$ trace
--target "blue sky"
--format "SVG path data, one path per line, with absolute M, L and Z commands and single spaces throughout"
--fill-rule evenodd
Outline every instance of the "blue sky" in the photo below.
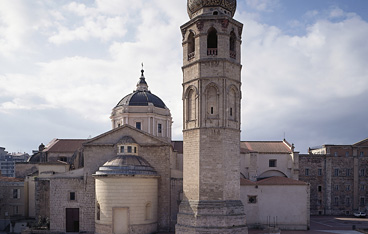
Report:
M 140 75 L 141 62 L 145 62 L 146 78 L 152 92 L 162 98 L 171 111 L 173 118 L 173 140 L 181 139 L 182 121 L 181 85 L 182 79 L 181 67 L 182 63 L 181 35 L 179 27 L 188 20 L 185 0 L 124 0 L 64 1 L 40 0 L 36 1 L 16 0 L 2 0 L 0 6 L 0 144 L 11 152 L 30 152 L 42 142 L 46 144 L 54 138 L 84 138 L 93 137 L 109 130 L 111 126 L 109 117 L 111 110 L 121 98 L 133 90 Z M 242 51 L 242 140 L 282 140 L 285 134 L 287 140 L 295 144 L 297 150 L 305 153 L 308 147 L 327 143 L 342 144 L 351 144 L 368 137 L 368 110 L 366 102 L 368 98 L 368 0 L 243 0 L 238 2 L 238 9 L 234 18 L 244 24 Z

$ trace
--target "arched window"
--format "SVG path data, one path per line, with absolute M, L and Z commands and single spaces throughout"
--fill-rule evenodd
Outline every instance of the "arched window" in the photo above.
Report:
M 207 39 L 207 54 L 210 55 L 217 55 L 218 41 L 217 32 L 215 28 L 210 28 L 208 32 Z
M 188 94 L 188 102 L 187 104 L 188 108 L 187 112 L 188 110 L 187 116 L 189 121 L 194 120 L 195 120 L 196 108 L 196 104 L 195 100 L 196 96 L 195 91 L 192 89 L 191 88 Z
M 230 57 L 235 59 L 236 57 L 236 36 L 233 30 L 230 34 Z
M 151 203 L 147 203 L 145 207 L 145 219 L 147 220 L 151 220 L 152 218 L 152 208 Z
M 209 117 L 217 117 L 218 111 L 218 99 L 217 90 L 215 86 L 211 85 L 207 90 L 207 94 L 206 92 L 207 98 L 207 112 Z
M 232 87 L 229 92 L 228 99 L 228 116 L 230 120 L 236 120 L 236 109 L 237 105 L 236 98 L 236 89 L 235 91 Z
M 100 205 L 97 200 L 96 205 L 96 220 L 100 220 L 100 215 L 101 211 L 100 209 Z
M 192 32 L 191 31 L 188 37 L 188 60 L 192 59 L 193 57 L 194 59 L 195 51 L 195 42 L 194 33 Z

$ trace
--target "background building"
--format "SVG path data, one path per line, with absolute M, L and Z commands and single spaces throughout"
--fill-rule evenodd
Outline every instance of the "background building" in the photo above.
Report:
M 309 149 L 309 154 L 305 155 L 300 155 L 300 180 L 307 182 L 311 184 L 311 215 L 350 215 L 355 211 L 367 211 L 368 187 L 368 139 L 366 139 L 351 145 L 322 145 L 324 146 Z
M 247 216 L 247 224 L 249 228 L 255 228 L 276 227 L 289 230 L 308 230 L 310 226 L 310 209 L 309 204 L 310 196 L 310 192 L 309 184 L 298 180 L 299 176 L 299 153 L 294 151 L 294 146 L 290 144 L 284 139 L 283 141 L 245 141 L 240 143 L 241 149 L 241 198 L 244 205 Z
M 0 176 L 9 177 L 15 177 L 15 164 L 18 162 L 26 162 L 30 156 L 26 153 L 13 153 L 9 154 L 3 147 L 0 147 Z

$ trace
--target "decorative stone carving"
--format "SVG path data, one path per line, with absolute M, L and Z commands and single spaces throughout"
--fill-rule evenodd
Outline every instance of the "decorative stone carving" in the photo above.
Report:
M 238 34 L 240 39 L 242 35 L 242 33 L 243 28 L 242 27 L 238 27 Z
M 192 18 L 193 13 L 194 13 L 204 7 L 222 7 L 232 13 L 230 14 L 233 16 L 234 16 L 236 9 L 237 1 L 235 0 L 188 0 L 187 4 L 188 12 L 189 17 Z
M 201 31 L 202 30 L 204 25 L 202 21 L 198 21 L 196 24 L 196 25 L 199 31 L 200 30 Z
M 182 35 L 182 39 L 184 42 L 185 38 L 185 35 L 187 30 L 183 28 L 181 29 Z
M 226 29 L 227 28 L 229 24 L 229 20 L 227 19 L 225 19 L 221 21 L 221 24 L 224 29 Z

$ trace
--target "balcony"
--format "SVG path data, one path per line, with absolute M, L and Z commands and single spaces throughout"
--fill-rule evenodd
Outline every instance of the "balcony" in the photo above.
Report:
M 217 56 L 218 52 L 218 49 L 216 48 L 208 48 L 207 51 L 207 55 L 213 56 Z
M 195 56 L 195 52 L 192 52 L 188 54 L 188 60 L 190 60 L 194 58 Z

